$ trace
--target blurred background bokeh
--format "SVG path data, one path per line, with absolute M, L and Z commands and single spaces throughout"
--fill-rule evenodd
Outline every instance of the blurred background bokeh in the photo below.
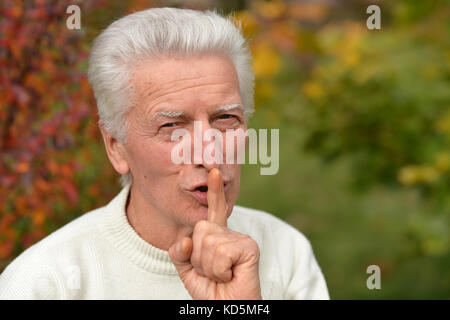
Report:
M 128 13 L 151 7 L 169 6 L 198 9 L 215 9 L 240 21 L 254 56 L 256 114 L 249 120 L 249 128 L 280 128 L 280 168 L 277 175 L 261 176 L 257 165 L 244 165 L 239 204 L 271 212 L 295 226 L 309 238 L 326 279 L 332 299 L 450 299 L 450 1 L 441 0 L 417 1 L 336 0 L 310 1 L 254 1 L 248 0 L 158 1 L 154 0 L 108 1 L 103 0 L 69 1 L 31 1 L 1 1 L 0 9 L 0 272 L 25 249 L 83 213 L 106 204 L 120 189 L 117 175 L 108 161 L 97 125 L 95 101 L 86 77 L 88 54 L 93 38 L 112 21 Z M 81 9 L 81 30 L 66 29 L 66 7 L 77 3 Z M 368 290 L 366 268 L 373 263 L 381 267 L 381 290 Z M 368 30 L 366 7 L 376 3 L 381 9 L 381 30 Z

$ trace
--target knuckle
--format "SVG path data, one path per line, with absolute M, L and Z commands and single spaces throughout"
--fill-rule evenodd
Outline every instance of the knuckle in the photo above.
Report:
M 244 241 L 249 245 L 254 246 L 256 245 L 257 247 L 256 241 L 248 235 L 244 235 Z
M 205 248 L 209 248 L 207 249 L 214 247 L 216 240 L 214 235 L 206 235 L 203 239 L 202 247 Z
M 201 233 L 205 231 L 208 228 L 209 222 L 205 220 L 201 220 L 197 222 L 194 227 L 194 233 Z
M 226 244 L 222 243 L 222 244 L 217 245 L 215 250 L 217 255 L 220 256 L 227 256 L 229 252 L 229 251 Z
M 249 251 L 251 251 L 254 256 L 258 258 L 259 258 L 260 254 L 259 246 L 258 245 L 256 241 L 249 236 L 248 235 L 244 235 L 244 240 Z
M 232 263 L 230 257 L 227 256 L 227 252 L 226 246 L 219 246 L 217 251 L 221 251 L 224 253 L 223 254 L 219 256 L 216 250 L 216 258 L 212 266 L 212 271 L 215 277 L 221 280 L 222 281 L 229 281 L 229 274 L 231 273 Z
M 227 276 L 229 269 L 227 265 L 223 263 L 217 263 L 213 265 L 212 272 L 216 278 L 221 280 L 224 281 L 227 277 Z
M 217 274 L 216 274 L 214 269 L 213 266 L 209 266 L 207 269 L 203 269 L 205 270 L 205 275 L 209 278 L 213 280 L 216 280 L 217 282 L 218 276 Z

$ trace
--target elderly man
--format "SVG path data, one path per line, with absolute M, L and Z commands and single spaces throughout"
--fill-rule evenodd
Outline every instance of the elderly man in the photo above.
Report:
M 193 132 L 194 122 L 200 123 L 203 131 L 213 128 L 224 134 L 228 130 L 246 130 L 246 121 L 253 108 L 253 77 L 250 53 L 239 29 L 229 20 L 215 13 L 169 8 L 157 8 L 131 14 L 113 23 L 95 39 L 90 59 L 89 79 L 93 87 L 99 111 L 99 123 L 109 160 L 122 178 L 123 189 L 108 205 L 83 215 L 28 249 L 8 266 L 0 278 L 0 298 L 54 299 L 329 299 L 327 287 L 308 240 L 294 228 L 269 214 L 235 205 L 240 187 L 240 163 L 202 161 L 174 164 L 171 154 L 176 142 L 171 138 L 175 130 L 182 129 Z

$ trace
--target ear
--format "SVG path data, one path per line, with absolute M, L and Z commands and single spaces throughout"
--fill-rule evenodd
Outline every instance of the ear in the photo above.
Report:
M 129 172 L 130 168 L 125 156 L 126 155 L 126 151 L 123 145 L 116 139 L 103 129 L 103 126 L 99 123 L 100 128 L 103 138 L 107 154 L 109 159 L 111 163 L 115 169 L 119 174 L 125 174 Z

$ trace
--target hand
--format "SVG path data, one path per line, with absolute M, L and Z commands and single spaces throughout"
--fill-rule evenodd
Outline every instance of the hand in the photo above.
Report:
M 261 299 L 261 294 L 258 269 L 259 265 L 259 249 L 255 241 L 248 236 L 231 230 L 227 228 L 227 207 L 220 170 L 213 168 L 208 175 L 208 220 L 197 221 L 191 238 L 185 237 L 169 248 L 169 254 L 187 290 L 193 299 L 240 299 L 244 300 L 255 299 Z

